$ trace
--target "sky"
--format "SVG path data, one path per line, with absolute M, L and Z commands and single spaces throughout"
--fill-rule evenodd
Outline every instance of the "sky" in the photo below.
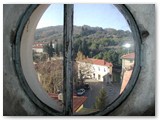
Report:
M 130 30 L 128 24 L 123 16 L 115 6 L 111 4 L 74 4 L 74 25 L 80 26 L 87 25 L 94 27 L 111 28 L 113 28 L 119 30 L 119 29 L 124 30 Z M 45 12 L 41 18 L 37 26 L 37 28 L 41 28 L 49 26 L 63 25 L 63 4 L 51 4 Z

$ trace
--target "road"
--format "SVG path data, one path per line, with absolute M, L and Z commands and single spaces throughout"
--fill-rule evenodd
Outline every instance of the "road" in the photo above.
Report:
M 87 99 L 85 103 L 84 102 L 84 107 L 87 108 L 93 108 L 94 104 L 96 100 L 96 98 L 99 94 L 99 90 L 102 88 L 103 88 L 105 89 L 107 93 L 107 97 L 106 102 L 107 105 L 117 98 L 119 96 L 120 88 L 120 84 L 118 83 L 114 83 L 108 84 L 101 82 L 86 82 L 89 83 L 90 87 L 90 90 L 86 91 L 85 95 L 83 96 L 87 96 Z

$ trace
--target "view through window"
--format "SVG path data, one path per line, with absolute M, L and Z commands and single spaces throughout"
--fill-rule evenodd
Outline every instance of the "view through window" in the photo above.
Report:
M 132 36 L 132 32 L 128 24 L 123 16 L 115 6 L 110 4 L 74 4 L 73 33 L 73 92 L 73 113 L 86 114 L 91 113 L 103 110 L 121 94 L 125 88 L 131 76 L 134 65 L 135 56 L 134 47 L 134 41 Z M 44 14 L 38 24 L 33 44 L 33 62 L 37 75 L 39 81 L 44 89 L 52 99 L 57 101 L 57 103 L 63 107 L 63 60 L 63 20 L 64 22 L 63 13 L 63 4 L 51 4 Z

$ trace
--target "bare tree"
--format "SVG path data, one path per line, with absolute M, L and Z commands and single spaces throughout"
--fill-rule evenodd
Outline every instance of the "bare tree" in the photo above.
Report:
M 89 60 L 86 59 L 82 61 L 77 61 L 78 65 L 78 73 L 79 79 L 80 79 L 82 83 L 84 83 L 85 79 L 92 78 L 93 73 L 93 69 L 92 64 Z
M 63 66 L 62 62 L 63 64 L 62 60 L 55 60 L 48 62 L 43 62 L 42 64 L 42 62 L 37 65 L 36 70 L 40 77 L 38 78 L 41 80 L 39 80 L 43 88 L 49 93 L 55 93 L 59 90 L 62 90 L 63 84 L 62 85 L 63 81 Z
M 77 54 L 76 60 L 78 68 L 77 70 L 78 72 L 78 77 L 81 83 L 79 84 L 83 84 L 85 80 L 85 79 L 90 78 L 91 78 L 93 74 L 93 70 L 92 61 L 91 63 L 90 59 L 86 58 L 84 54 L 83 54 L 80 50 Z

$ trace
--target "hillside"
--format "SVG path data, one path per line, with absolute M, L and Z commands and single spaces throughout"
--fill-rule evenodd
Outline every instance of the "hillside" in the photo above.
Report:
M 115 66 L 119 66 L 122 64 L 121 63 L 120 59 L 121 55 L 126 54 L 128 51 L 128 49 L 127 49 L 122 46 L 126 43 L 130 43 L 131 45 L 130 52 L 133 52 L 134 50 L 134 42 L 132 37 L 132 33 L 130 31 L 118 30 L 110 28 L 106 28 L 104 29 L 100 27 L 92 27 L 85 25 L 83 26 L 74 26 L 73 39 L 73 57 L 76 58 L 79 51 L 85 56 L 99 59 L 103 59 L 109 62 L 112 62 Z M 56 48 L 62 51 L 63 31 L 63 26 L 51 26 L 49 27 L 44 28 L 40 29 L 37 29 L 35 35 L 35 41 L 44 42 L 48 42 L 52 41 L 53 43 L 56 42 L 57 44 L 55 45 L 60 46 L 62 47 L 60 48 Z
M 98 27 L 92 27 L 85 25 L 83 26 L 74 26 L 74 38 L 81 36 L 81 37 L 86 38 L 97 38 L 95 39 L 104 38 L 118 38 L 131 37 L 131 35 L 130 31 L 117 30 L 110 28 L 102 29 L 104 28 Z M 52 26 L 39 29 L 36 30 L 35 35 L 35 41 L 47 41 L 54 40 L 52 41 L 57 40 L 62 41 L 63 35 L 63 26 L 61 25 L 57 26 Z

